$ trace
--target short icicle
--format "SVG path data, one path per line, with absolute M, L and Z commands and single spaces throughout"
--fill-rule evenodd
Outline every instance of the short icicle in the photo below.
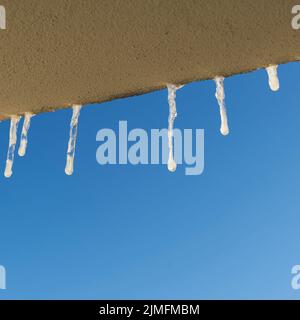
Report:
M 73 113 L 70 125 L 70 134 L 68 146 L 67 157 L 65 172 L 68 176 L 73 174 L 74 162 L 75 150 L 76 142 L 78 127 L 78 121 L 80 113 L 80 111 L 82 107 L 81 105 L 73 105 Z
M 20 145 L 18 151 L 19 156 L 21 157 L 25 156 L 28 142 L 28 132 L 30 127 L 31 119 L 34 115 L 35 114 L 29 113 L 25 113 L 24 118 L 23 126 L 22 129 Z
M 272 65 L 266 68 L 266 70 L 268 75 L 269 81 L 269 85 L 271 90 L 274 91 L 278 91 L 280 87 L 279 78 L 278 80 L 278 75 L 277 71 L 278 65 Z
M 11 119 L 10 125 L 9 140 L 9 144 L 7 156 L 6 165 L 4 175 L 6 178 L 10 178 L 12 175 L 12 170 L 14 158 L 15 148 L 17 140 L 17 130 L 20 119 L 20 117 L 18 116 L 12 116 Z
M 222 135 L 227 135 L 229 134 L 229 130 L 228 125 L 227 116 L 225 104 L 225 100 L 224 83 L 224 77 L 217 77 L 213 80 L 215 80 L 216 86 L 216 91 L 215 96 L 218 102 L 220 108 L 221 124 L 220 131 Z
M 168 124 L 168 140 L 169 152 L 168 165 L 168 169 L 171 173 L 172 172 L 176 171 L 177 165 L 174 159 L 173 150 L 173 135 L 174 121 L 177 116 L 176 103 L 176 91 L 182 87 L 183 86 L 177 86 L 173 84 L 169 84 L 167 85 L 168 91 L 169 115 Z

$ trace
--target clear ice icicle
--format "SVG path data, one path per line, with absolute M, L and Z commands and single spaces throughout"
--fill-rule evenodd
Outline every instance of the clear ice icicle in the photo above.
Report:
M 220 131 L 222 135 L 228 135 L 229 131 L 225 103 L 224 81 L 224 77 L 216 77 L 215 79 L 216 87 L 216 91 L 215 96 L 218 102 L 220 108 L 221 124 Z
M 177 165 L 174 159 L 173 150 L 173 135 L 174 121 L 177 116 L 176 103 L 176 91 L 182 87 L 183 86 L 177 86 L 172 84 L 168 84 L 170 85 L 167 85 L 168 91 L 169 114 L 168 125 L 168 140 L 169 152 L 168 165 L 168 169 L 171 173 L 172 172 L 176 171 Z
M 73 173 L 74 162 L 75 150 L 77 134 L 78 126 L 78 121 L 80 113 L 80 111 L 82 107 L 81 105 L 73 105 L 73 113 L 70 125 L 70 134 L 68 146 L 67 157 L 65 172 L 68 175 L 72 175 Z
M 278 91 L 280 86 L 280 85 L 277 72 L 278 65 L 272 65 L 268 67 L 267 66 L 266 70 L 268 74 L 269 81 L 269 85 L 272 91 Z
M 28 131 L 30 127 L 31 118 L 35 115 L 31 113 L 25 113 L 23 125 L 22 129 L 21 138 L 20 144 L 18 152 L 19 156 L 23 157 L 25 155 L 27 147 L 28 139 Z
M 9 144 L 7 156 L 6 165 L 4 175 L 7 179 L 8 178 L 12 176 L 12 170 L 14 158 L 15 148 L 17 140 L 17 132 L 18 124 L 20 120 L 20 117 L 18 116 L 12 116 L 11 119 L 10 125 L 9 140 Z

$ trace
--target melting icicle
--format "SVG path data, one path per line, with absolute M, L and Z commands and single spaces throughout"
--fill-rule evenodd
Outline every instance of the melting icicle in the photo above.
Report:
M 227 116 L 225 104 L 225 100 L 224 83 L 224 77 L 216 77 L 215 79 L 216 87 L 216 91 L 215 95 L 218 102 L 220 108 L 221 124 L 220 131 L 222 135 L 227 135 L 229 134 L 229 130 L 228 125 Z
M 80 105 L 74 105 L 73 108 L 73 113 L 70 125 L 70 136 L 68 145 L 67 160 L 65 169 L 65 173 L 68 175 L 72 175 L 73 173 L 74 162 L 75 150 L 77 134 L 78 126 L 78 120 L 82 106 Z
M 6 166 L 4 174 L 5 177 L 8 178 L 12 176 L 12 170 L 14 158 L 15 148 L 17 140 L 17 132 L 18 124 L 20 120 L 20 117 L 18 116 L 12 116 L 11 119 L 10 127 L 9 140 L 9 144 L 8 151 L 7 155 Z
M 23 157 L 25 155 L 27 147 L 28 139 L 28 131 L 30 127 L 31 118 L 35 115 L 30 113 L 25 113 L 23 126 L 21 135 L 21 139 L 19 148 L 18 152 L 19 156 Z
M 269 85 L 272 91 L 278 91 L 280 86 L 277 71 L 278 65 L 272 65 L 268 67 L 267 66 L 266 70 L 268 74 L 269 81 Z
M 173 135 L 174 121 L 177 115 L 176 104 L 176 100 L 175 102 L 176 96 L 176 91 L 182 87 L 183 86 L 177 86 L 172 84 L 168 84 L 170 85 L 167 85 L 168 91 L 169 114 L 168 125 L 168 138 L 169 152 L 168 165 L 168 169 L 171 173 L 172 172 L 176 171 L 177 165 L 174 159 L 173 152 Z

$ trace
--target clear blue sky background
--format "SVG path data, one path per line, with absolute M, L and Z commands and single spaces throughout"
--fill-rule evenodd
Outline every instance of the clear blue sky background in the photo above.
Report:
M 16 157 L 13 178 L 0 178 L 0 263 L 7 269 L 7 291 L 0 290 L 0 299 L 101 299 L 186 298 L 198 299 L 265 298 L 300 298 L 300 292 L 291 288 L 291 267 L 300 263 L 300 127 L 300 63 L 293 63 L 279 67 L 281 86 L 279 93 L 272 93 L 268 87 L 267 76 L 264 70 L 232 77 L 225 81 L 226 97 L 231 134 L 223 138 L 219 132 L 219 111 L 214 95 L 215 88 L 213 80 L 189 84 L 179 91 L 177 97 L 178 117 L 174 126 L 181 128 L 205 128 L 205 168 L 202 176 L 185 176 L 183 165 L 173 174 L 169 173 L 164 165 L 132 166 L 100 166 L 96 161 L 96 132 L 102 128 L 117 128 L 119 120 L 127 120 L 129 128 L 163 128 L 167 126 L 168 108 L 166 90 L 87 107 L 81 112 L 74 173 L 72 177 L 65 176 L 64 171 L 71 110 L 65 110 L 34 117 L 30 133 L 28 153 L 24 159 Z M 8 139 L 9 122 L 0 124 L 0 161 L 4 170 Z

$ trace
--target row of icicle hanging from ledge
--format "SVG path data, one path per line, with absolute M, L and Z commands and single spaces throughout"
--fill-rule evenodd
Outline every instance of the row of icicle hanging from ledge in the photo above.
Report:
M 168 169 L 169 171 L 174 172 L 177 166 L 173 154 L 173 135 L 174 121 L 177 115 L 176 106 L 176 91 L 182 87 L 172 84 L 167 85 L 168 93 L 169 112 L 168 127 L 168 144 L 169 148 Z M 72 175 L 74 166 L 74 161 L 76 141 L 78 126 L 78 121 L 82 105 L 73 105 L 73 112 L 70 127 L 70 135 L 69 139 L 65 171 L 66 175 Z M 9 136 L 9 144 L 4 175 L 7 179 L 12 176 L 12 172 L 15 149 L 17 141 L 17 130 L 19 122 L 21 118 L 20 116 L 12 116 L 11 120 Z M 224 81 L 224 77 L 218 76 L 214 78 L 216 85 L 216 91 L 215 95 L 219 105 L 220 110 L 221 124 L 220 131 L 222 135 L 227 135 L 229 132 L 225 102 Z M 28 141 L 28 131 L 30 127 L 31 118 L 35 115 L 31 113 L 26 113 L 24 116 L 23 128 L 22 128 L 20 145 L 18 152 L 19 156 L 23 157 L 25 155 Z M 268 75 L 270 88 L 274 91 L 279 90 L 279 82 L 277 74 L 278 65 L 273 65 L 266 68 Z

